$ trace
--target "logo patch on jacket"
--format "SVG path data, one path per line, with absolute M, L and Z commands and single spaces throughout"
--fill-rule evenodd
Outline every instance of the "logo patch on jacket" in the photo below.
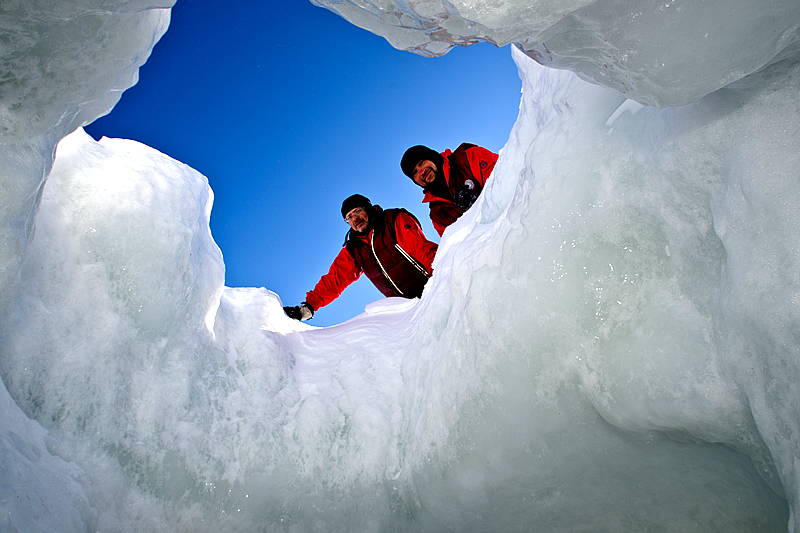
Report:
M 404 224 L 404 228 L 407 230 L 411 230 L 412 228 L 413 227 L 409 224 Z
M 485 169 L 488 165 L 488 162 L 484 161 L 481 161 L 480 163 L 480 167 L 481 169 Z

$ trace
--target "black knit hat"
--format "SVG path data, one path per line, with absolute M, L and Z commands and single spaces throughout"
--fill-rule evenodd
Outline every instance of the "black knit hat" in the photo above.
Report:
M 343 201 L 341 212 L 344 219 L 350 211 L 356 208 L 361 207 L 367 209 L 371 208 L 372 205 L 369 199 L 359 194 L 354 194 Z
M 408 149 L 403 156 L 400 163 L 401 168 L 404 174 L 413 179 L 413 174 L 415 166 L 421 161 L 426 160 L 432 161 L 441 172 L 443 165 L 443 158 L 439 153 L 423 145 L 417 145 Z

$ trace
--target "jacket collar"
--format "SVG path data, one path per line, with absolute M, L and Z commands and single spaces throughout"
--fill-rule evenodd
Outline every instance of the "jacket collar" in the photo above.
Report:
M 452 152 L 449 148 L 441 154 L 443 159 L 441 171 L 441 176 L 437 178 L 437 182 L 441 181 L 443 183 L 436 183 L 437 186 L 433 187 L 424 189 L 423 203 L 434 202 L 442 202 L 453 203 L 452 194 L 450 191 L 450 185 L 449 181 L 451 173 L 450 170 L 450 161 L 449 159 Z M 442 192 L 446 192 L 449 198 L 444 196 Z

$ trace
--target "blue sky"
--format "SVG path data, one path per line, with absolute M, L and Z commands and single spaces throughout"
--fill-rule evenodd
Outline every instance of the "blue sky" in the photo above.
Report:
M 226 267 L 226 287 L 265 287 L 277 293 L 286 305 L 298 305 L 325 272 L 340 249 L 348 227 L 340 217 L 341 201 L 357 192 L 386 208 L 403 206 L 419 217 L 428 238 L 438 242 L 419 188 L 400 172 L 399 161 L 406 148 L 419 143 L 441 151 L 467 141 L 499 152 L 517 118 L 521 83 L 509 49 L 483 44 L 453 50 L 441 58 L 426 58 L 392 48 L 383 38 L 356 27 L 334 13 L 303 0 L 275 4 L 252 0 L 237 2 L 235 9 L 221 9 L 205 0 L 177 0 L 169 28 L 140 72 L 138 84 L 124 93 L 115 110 L 85 128 L 95 139 L 105 136 L 137 140 L 187 164 L 206 175 L 216 197 L 211 217 L 211 233 L 222 251 Z M 383 297 L 363 275 L 335 302 L 319 310 L 309 324 L 323 326 L 340 323 L 361 313 L 367 303 Z

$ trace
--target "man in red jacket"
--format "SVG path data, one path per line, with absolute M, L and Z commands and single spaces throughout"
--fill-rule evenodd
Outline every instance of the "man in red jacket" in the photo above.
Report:
M 323 276 L 312 290 L 307 293 L 306 300 L 298 306 L 283 308 L 289 317 L 299 320 L 307 320 L 313 317 L 315 311 L 336 299 L 347 287 L 364 273 L 386 297 L 398 296 L 408 298 L 420 297 L 428 279 L 432 274 L 432 264 L 438 245 L 426 239 L 418 221 L 412 214 L 403 209 L 383 209 L 377 205 L 373 206 L 367 197 L 357 194 L 345 199 L 341 209 L 342 215 L 350 227 L 343 247 L 333 262 L 328 273 Z
M 447 150 L 441 154 L 425 146 L 419 145 L 409 148 L 402 157 L 401 164 L 402 171 L 424 190 L 423 203 L 430 203 L 430 217 L 437 232 L 442 235 L 445 228 L 454 222 L 470 208 L 480 194 L 498 159 L 498 155 L 484 148 L 463 142 L 455 151 Z

